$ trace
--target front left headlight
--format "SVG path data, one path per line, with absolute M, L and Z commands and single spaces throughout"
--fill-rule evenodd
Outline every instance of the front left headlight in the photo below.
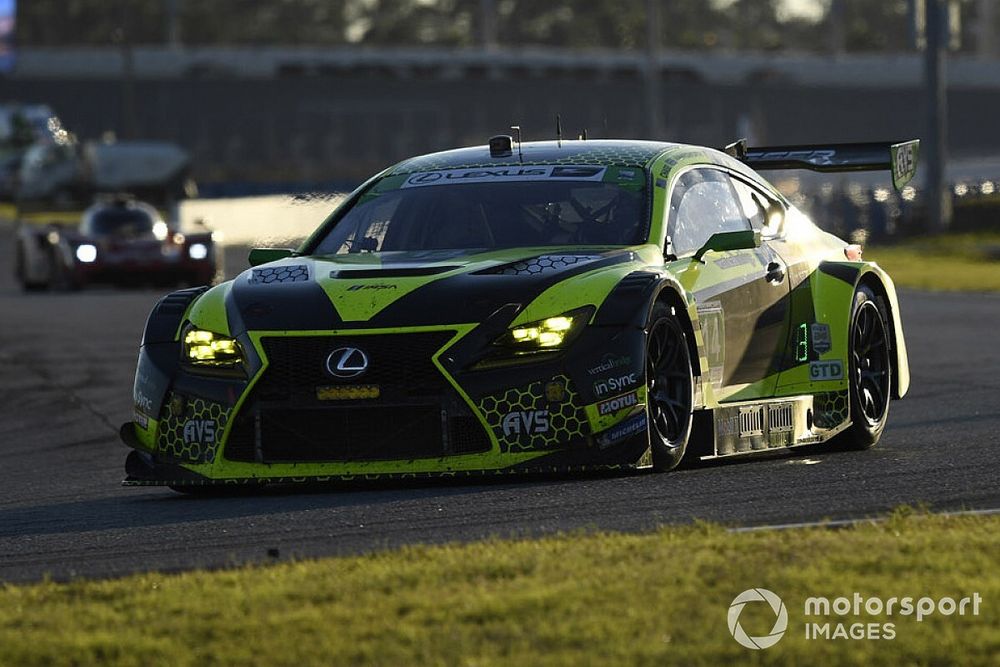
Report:
M 559 350 L 569 344 L 585 327 L 593 312 L 593 307 L 584 307 L 555 316 L 509 328 L 506 333 L 494 341 L 494 345 L 506 348 L 518 354 Z
M 243 355 L 239 343 L 235 339 L 213 332 L 190 326 L 182 334 L 182 355 L 185 362 L 195 366 L 202 366 L 228 368 L 235 367 L 243 362 Z

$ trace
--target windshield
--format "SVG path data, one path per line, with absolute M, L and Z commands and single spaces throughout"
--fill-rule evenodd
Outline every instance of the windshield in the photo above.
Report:
M 315 245 L 313 254 L 330 254 L 449 249 L 492 249 L 565 245 L 594 246 L 636 245 L 645 239 L 647 217 L 644 170 L 587 166 L 516 166 L 491 169 L 456 169 L 388 177 L 375 184 Z
M 89 223 L 89 233 L 96 235 L 136 236 L 152 233 L 153 220 L 146 211 L 136 208 L 119 208 L 105 208 L 94 213 Z

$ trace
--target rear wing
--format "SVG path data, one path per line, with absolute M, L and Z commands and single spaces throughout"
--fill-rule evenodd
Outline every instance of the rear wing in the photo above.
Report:
M 785 169 L 805 169 L 822 172 L 838 172 L 891 170 L 894 187 L 899 190 L 915 176 L 919 146 L 919 139 L 895 143 L 882 142 L 761 147 L 748 147 L 744 138 L 725 147 L 724 151 L 756 170 Z

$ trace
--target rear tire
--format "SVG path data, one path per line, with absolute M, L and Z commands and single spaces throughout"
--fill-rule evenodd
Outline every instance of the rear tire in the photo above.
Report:
M 869 449 L 877 443 L 887 423 L 892 383 L 892 370 L 890 351 L 889 321 L 884 303 L 868 286 L 861 285 L 855 293 L 849 331 L 849 382 L 851 426 L 833 440 L 838 448 L 858 450 Z
M 653 468 L 657 472 L 669 471 L 676 467 L 683 458 L 691 432 L 693 409 L 694 380 L 687 338 L 673 308 L 663 303 L 656 303 L 650 315 L 646 338 L 646 375 L 648 428 Z

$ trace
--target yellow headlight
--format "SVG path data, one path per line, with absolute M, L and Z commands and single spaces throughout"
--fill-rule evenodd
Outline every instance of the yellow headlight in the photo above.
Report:
M 497 340 L 496 344 L 526 351 L 542 350 L 557 348 L 567 342 L 568 337 L 588 321 L 593 308 L 586 308 L 573 311 L 569 313 L 529 323 L 510 329 L 507 334 Z
M 242 361 L 242 353 L 236 340 L 209 331 L 192 328 L 185 332 L 183 339 L 183 353 L 185 360 L 194 365 L 215 366 L 234 366 Z

